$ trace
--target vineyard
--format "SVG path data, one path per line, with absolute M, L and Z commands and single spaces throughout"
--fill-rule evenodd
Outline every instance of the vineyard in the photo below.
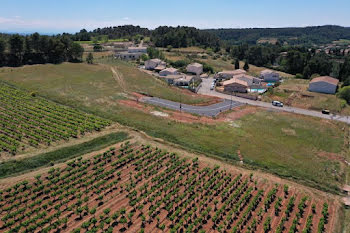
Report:
M 3 83 L 0 83 L 0 153 L 5 152 L 15 154 L 29 147 L 38 147 L 41 145 L 50 145 L 51 143 L 63 140 L 69 140 L 69 138 L 76 138 L 88 132 L 97 131 L 111 124 L 110 122 L 95 116 L 64 106 L 51 102 L 39 97 L 35 97 L 34 93 L 30 94 Z
M 197 159 L 190 160 L 162 150 L 148 146 L 125 144 L 118 148 L 112 148 L 89 159 L 78 158 L 59 168 L 52 168 L 49 172 L 0 190 L 0 232 L 7 232 L 260 232 L 319 232 L 332 232 L 331 225 L 335 217 L 335 204 L 327 199 L 321 199 L 312 195 L 306 195 L 299 189 L 256 179 L 253 175 L 234 174 L 218 167 L 208 167 Z

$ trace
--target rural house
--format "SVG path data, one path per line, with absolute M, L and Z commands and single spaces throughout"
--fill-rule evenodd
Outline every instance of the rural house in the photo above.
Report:
M 147 47 L 129 47 L 127 51 L 116 53 L 115 57 L 118 58 L 125 60 L 135 60 L 140 58 L 141 56 L 142 55 L 147 53 Z
M 167 68 L 159 72 L 160 76 L 175 75 L 179 74 L 178 73 L 178 70 L 174 68 Z
M 266 69 L 262 71 L 261 72 L 260 77 L 263 81 L 268 82 L 278 82 L 280 80 L 280 76 L 279 73 L 276 72 L 271 70 Z
M 238 70 L 223 71 L 218 73 L 217 76 L 218 78 L 223 79 L 230 79 L 234 77 L 232 76 L 246 74 L 246 71 L 241 69 L 236 69 Z
M 183 75 L 183 77 L 174 80 L 174 85 L 179 86 L 189 86 L 192 81 L 194 77 L 192 76 L 187 75 Z
M 163 77 L 165 81 L 169 84 L 174 84 L 174 82 L 175 80 L 183 78 L 185 75 L 181 74 L 176 74 L 178 75 L 168 75 L 164 77 Z
M 253 84 L 256 85 L 260 85 L 261 81 L 260 79 L 246 74 L 241 74 L 239 75 L 235 75 L 233 78 L 241 80 L 247 82 L 248 86 L 252 86 Z
M 338 86 L 339 80 L 329 76 L 323 76 L 319 77 L 312 79 L 309 85 L 309 91 L 314 92 L 330 94 L 335 94 L 336 91 Z
M 249 86 L 247 82 L 246 81 L 235 78 L 228 80 L 224 82 L 223 83 L 224 88 L 224 92 L 231 92 L 229 93 L 235 92 L 246 93 Z
M 189 64 L 187 67 L 187 72 L 190 73 L 194 74 L 199 75 L 203 73 L 203 65 L 198 63 L 191 63 L 193 64 Z
M 151 59 L 146 61 L 145 62 L 145 69 L 149 70 L 153 70 L 163 62 L 159 59 Z

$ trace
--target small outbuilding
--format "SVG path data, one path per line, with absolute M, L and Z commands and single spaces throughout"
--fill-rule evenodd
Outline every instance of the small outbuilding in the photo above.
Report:
M 187 72 L 190 73 L 194 74 L 199 75 L 203 73 L 203 65 L 199 63 L 191 63 L 193 64 L 189 64 L 187 67 Z
M 231 92 L 247 93 L 247 90 L 249 86 L 247 82 L 246 81 L 234 78 L 229 80 L 228 80 L 224 82 L 223 83 L 224 88 L 224 92 L 228 92 L 233 93 Z
M 335 94 L 339 83 L 339 80 L 329 76 L 322 76 L 320 77 L 319 77 L 312 79 L 309 85 L 309 91 L 314 92 L 329 94 Z
M 275 71 L 270 70 L 266 69 L 262 71 L 261 70 L 260 78 L 265 82 L 278 82 L 280 79 L 280 74 Z
M 178 70 L 174 68 L 167 68 L 159 72 L 160 77 L 161 76 L 176 75 L 178 74 Z

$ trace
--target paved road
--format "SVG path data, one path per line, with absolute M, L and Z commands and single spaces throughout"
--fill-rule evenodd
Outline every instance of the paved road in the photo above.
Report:
M 179 105 L 181 104 L 180 103 L 167 100 L 154 97 L 144 97 L 141 101 L 146 103 L 155 105 L 172 109 L 196 114 L 204 116 L 208 116 L 211 117 L 216 116 L 221 112 L 243 105 L 243 103 L 227 100 L 224 99 L 222 102 L 215 104 L 207 106 L 195 106 L 184 104 Z
M 273 106 L 269 103 L 260 101 L 255 101 L 242 98 L 225 94 L 217 92 L 214 90 L 210 90 L 210 86 L 213 81 L 213 78 L 206 78 L 208 79 L 203 79 L 203 81 L 201 87 L 198 92 L 200 94 L 219 97 L 230 101 L 231 97 L 234 101 L 246 104 L 263 107 L 276 110 L 294 113 L 311 116 L 327 119 L 331 120 L 335 120 L 343 122 L 350 124 L 350 117 L 348 116 L 342 116 L 333 114 L 327 115 L 323 114 L 319 111 L 315 111 L 303 109 L 292 107 L 286 106 L 282 108 Z

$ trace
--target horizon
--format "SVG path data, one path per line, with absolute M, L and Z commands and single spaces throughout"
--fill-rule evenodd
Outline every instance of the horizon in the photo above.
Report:
M 296 26 L 284 27 L 257 27 L 237 28 L 199 28 L 199 30 L 228 30 L 232 29 L 236 30 L 259 29 L 273 29 L 294 28 L 300 28 L 317 27 L 321 27 L 332 26 L 337 27 L 350 28 L 350 26 L 346 26 L 326 24 L 327 25 L 313 25 L 300 27 Z M 32 34 L 37 33 L 44 35 L 57 35 L 65 33 L 73 34 L 77 33 L 81 30 L 86 29 L 89 33 L 90 32 L 101 27 L 97 27 L 90 30 L 88 30 L 86 28 L 82 28 L 74 32 L 68 32 L 64 31 L 60 32 L 53 32 L 31 31 L 24 31 L 20 32 L 16 31 L 0 31 L 0 33 L 7 34 L 13 34 L 28 35 Z M 131 25 L 132 26 L 140 26 L 141 28 L 145 28 L 138 25 L 129 24 L 126 24 L 122 25 L 116 25 L 106 26 L 102 28 L 105 28 Z M 157 27 L 159 27 L 163 26 L 174 27 L 192 27 L 194 26 L 182 25 L 173 26 L 167 25 L 161 25 Z M 148 28 L 146 29 L 152 30 L 156 29 L 154 28 Z
M 173 26 L 183 25 L 200 29 L 235 29 L 258 28 L 282 28 L 305 27 L 325 25 L 335 25 L 345 27 L 350 27 L 345 23 L 350 21 L 350 16 L 346 13 L 350 6 L 350 2 L 343 0 L 330 1 L 326 0 L 313 0 L 306 2 L 298 0 L 281 4 L 276 0 L 269 0 L 262 2 L 255 0 L 248 2 L 234 2 L 227 0 L 223 0 L 218 4 L 210 0 L 196 0 L 189 2 L 182 0 L 175 2 L 168 2 L 157 0 L 153 0 L 146 2 L 131 3 L 118 0 L 104 0 L 96 4 L 91 4 L 87 1 L 77 0 L 73 2 L 66 0 L 55 2 L 47 2 L 43 0 L 35 0 L 28 2 L 24 0 L 18 0 L 14 3 L 9 0 L 3 0 L 0 12 L 0 31 L 6 33 L 14 33 L 27 34 L 35 32 L 46 34 L 74 33 L 84 28 L 89 31 L 97 28 L 110 27 L 122 25 L 137 25 L 151 29 L 164 25 Z M 328 12 L 320 17 L 310 17 L 310 13 Z

